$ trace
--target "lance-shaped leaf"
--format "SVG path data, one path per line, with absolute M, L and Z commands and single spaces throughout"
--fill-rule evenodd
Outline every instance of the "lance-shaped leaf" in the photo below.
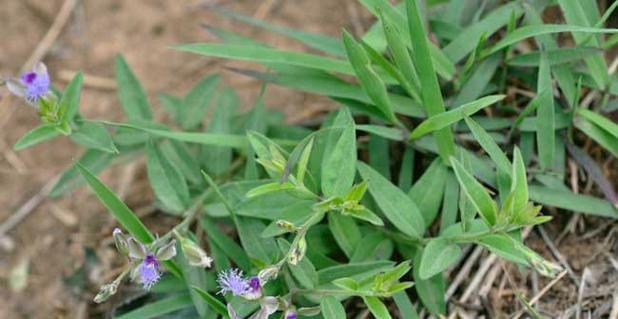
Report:
M 122 56 L 118 55 L 116 58 L 116 80 L 118 87 L 118 95 L 121 104 L 129 120 L 148 120 L 152 118 L 152 115 L 149 103 L 144 89 Z
M 443 129 L 477 112 L 483 108 L 486 107 L 503 99 L 506 95 L 491 95 L 479 99 L 456 108 L 455 109 L 432 116 L 424 121 L 411 132 L 410 138 L 414 140 L 419 138 L 426 134 Z
M 386 216 L 388 220 L 392 222 L 394 226 L 404 233 L 412 237 L 417 238 L 421 238 L 425 228 L 425 221 L 417 206 L 410 197 L 368 165 L 358 161 L 358 170 L 363 179 L 368 180 L 369 186 L 369 191 L 382 211 Z
M 497 220 L 497 206 L 487 191 L 463 166 L 456 158 L 451 157 L 451 163 L 461 187 L 464 191 L 468 198 L 474 206 L 485 222 L 489 225 L 494 225 Z
M 540 165 L 542 169 L 547 169 L 551 167 L 553 163 L 555 155 L 555 138 L 554 109 L 553 92 L 551 80 L 551 76 L 549 64 L 545 55 L 542 55 L 538 74 L 537 93 L 539 96 L 539 104 L 537 110 L 536 122 L 537 128 L 537 146 Z
M 362 87 L 381 113 L 392 122 L 396 121 L 384 82 L 382 80 L 371 65 L 371 62 L 364 48 L 348 33 L 344 31 L 343 40 L 347 55 L 357 76 Z

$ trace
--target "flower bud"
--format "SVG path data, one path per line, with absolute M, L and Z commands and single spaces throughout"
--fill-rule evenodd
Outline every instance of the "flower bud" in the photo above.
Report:
M 180 236 L 181 235 L 176 234 L 177 238 L 179 238 L 181 248 L 190 266 L 210 268 L 212 265 L 213 259 L 207 255 L 205 251 L 195 243 L 191 240 Z
M 263 269 L 258 273 L 258 277 L 261 281 L 265 283 L 270 280 L 274 279 L 278 276 L 279 268 L 280 267 L 274 266 L 270 266 L 268 267 Z
M 288 221 L 284 220 L 278 220 L 276 223 L 277 226 L 282 229 L 288 232 L 293 232 L 297 231 L 298 228 L 292 223 Z
M 115 281 L 111 283 L 101 286 L 100 290 L 93 300 L 96 303 L 101 303 L 106 301 L 107 300 L 117 292 L 118 285 L 119 281 Z
M 122 231 L 118 228 L 114 228 L 113 233 L 113 237 L 115 245 L 119 253 L 120 253 L 124 255 L 128 255 L 129 252 L 128 247 L 128 239 L 126 235 L 122 233 Z
M 292 265 L 296 265 L 303 259 L 306 252 L 307 245 L 306 243 L 305 236 L 301 237 L 296 246 L 293 248 L 288 256 L 288 262 Z

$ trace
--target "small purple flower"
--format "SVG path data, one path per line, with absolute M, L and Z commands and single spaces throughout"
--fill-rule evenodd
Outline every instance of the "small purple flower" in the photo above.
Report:
M 254 300 L 260 298 L 262 295 L 262 286 L 259 277 L 255 276 L 254 276 L 249 279 L 249 287 L 243 296 L 247 299 Z
M 285 318 L 286 319 L 296 319 L 298 318 L 297 313 L 293 311 L 290 311 L 286 313 Z
M 46 66 L 42 63 L 38 62 L 31 71 L 22 74 L 19 81 L 11 79 L 7 81 L 7 88 L 14 94 L 25 98 L 26 101 L 32 104 L 36 104 L 40 98 L 48 94 L 50 87 L 50 78 Z
M 221 294 L 225 294 L 230 291 L 234 296 L 243 296 L 251 289 L 249 281 L 243 278 L 243 274 L 241 270 L 232 268 L 227 271 L 223 271 L 219 273 L 217 281 L 221 289 L 219 293 Z
M 144 289 L 148 290 L 157 283 L 161 276 L 159 271 L 160 263 L 157 258 L 153 254 L 149 253 L 143 260 L 138 269 L 139 275 L 139 279 L 140 283 L 144 286 Z

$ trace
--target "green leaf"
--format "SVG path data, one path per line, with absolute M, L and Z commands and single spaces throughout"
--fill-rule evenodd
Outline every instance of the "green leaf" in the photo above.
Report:
M 183 142 L 194 143 L 206 145 L 223 146 L 239 149 L 244 149 L 247 145 L 247 140 L 245 136 L 241 135 L 218 133 L 191 132 L 173 131 L 152 128 L 136 123 L 129 124 L 100 121 L 102 123 L 115 126 L 133 129 L 143 131 L 155 136 L 160 137 L 167 138 Z
M 129 67 L 123 56 L 117 54 L 115 63 L 116 73 L 116 80 L 118 87 L 118 96 L 121 104 L 129 120 L 148 120 L 152 119 L 151 107 L 143 87 Z
M 577 114 L 582 117 L 586 119 L 600 128 L 606 131 L 617 139 L 618 139 L 618 124 L 607 118 L 599 114 L 584 108 L 577 108 Z
M 358 162 L 358 170 L 363 179 L 368 181 L 369 185 L 369 190 L 378 205 L 387 218 L 392 222 L 394 226 L 407 235 L 416 238 L 420 238 L 424 232 L 425 226 L 425 222 L 416 204 L 403 192 L 380 174 L 365 163 Z
M 346 319 L 346 315 L 344 307 L 341 304 L 334 296 L 326 296 L 321 299 L 320 303 L 321 315 L 326 319 Z
M 494 225 L 497 220 L 497 206 L 487 191 L 462 165 L 459 161 L 452 156 L 451 162 L 461 188 L 462 188 L 469 199 L 483 219 L 488 225 Z
M 77 163 L 79 163 L 95 174 L 99 172 L 110 164 L 113 158 L 113 154 L 90 149 L 85 151 L 83 155 L 64 172 L 52 188 L 48 195 L 51 197 L 56 197 L 66 193 L 71 190 L 77 187 L 83 183 L 83 179 L 79 178 L 79 172 L 77 168 Z
M 510 174 L 512 167 L 510 162 L 504 153 L 493 138 L 476 122 L 470 118 L 466 117 L 465 120 L 466 124 L 474 136 L 477 141 L 489 156 L 496 165 L 497 169 L 501 170 L 506 173 Z
M 232 133 L 232 121 L 239 104 L 239 100 L 234 90 L 227 88 L 218 96 L 217 106 L 213 116 L 209 122 L 207 130 L 208 134 L 227 134 Z M 225 147 L 210 145 L 202 147 L 202 153 L 200 159 L 202 163 L 206 166 L 208 172 L 217 175 L 222 174 L 228 170 L 232 160 L 232 149 Z
M 553 93 L 550 69 L 546 57 L 542 55 L 538 76 L 537 94 L 539 94 L 539 104 L 537 108 L 536 122 L 537 128 L 537 146 L 540 165 L 542 169 L 547 169 L 553 166 L 555 146 L 554 108 Z
M 197 292 L 202 299 L 209 305 L 220 315 L 224 318 L 229 319 L 231 319 L 230 318 L 228 314 L 226 305 L 224 304 L 209 293 L 203 290 L 198 287 L 193 286 L 190 288 Z
M 63 123 L 68 126 L 73 119 L 78 111 L 83 80 L 83 74 L 79 71 L 73 78 L 64 91 L 60 100 L 58 104 L 58 113 L 59 123 Z
M 114 143 L 111 136 L 106 128 L 101 124 L 93 122 L 83 122 L 80 126 L 78 130 L 74 131 L 69 137 L 76 143 L 88 147 L 86 148 L 94 149 L 113 154 L 118 154 L 119 152 Z
M 391 53 L 394 61 L 403 76 L 405 83 L 409 88 L 408 89 L 412 95 L 416 97 L 416 100 L 421 100 L 418 97 L 418 93 L 420 82 L 408 50 L 405 45 L 404 39 L 389 18 L 382 16 L 380 20 L 382 21 L 382 27 Z
M 524 12 L 520 2 L 511 2 L 498 7 L 491 12 L 487 14 L 480 20 L 463 29 L 456 38 L 447 45 L 443 50 L 452 62 L 459 62 L 467 55 L 474 50 L 479 40 L 483 36 L 490 36 L 504 26 L 508 24 L 512 17 L 517 18 L 523 14 Z
M 605 129 L 598 126 L 594 124 L 585 118 L 579 116 L 574 118 L 574 123 L 575 127 L 576 127 L 598 143 L 613 154 L 614 156 L 618 157 L 618 138 L 612 136 L 610 132 Z
M 335 240 L 344 253 L 350 259 L 362 237 L 361 233 L 354 219 L 348 216 L 344 216 L 336 212 L 332 212 L 327 215 L 329 228 Z
M 263 222 L 255 218 L 239 217 L 237 225 L 238 232 L 242 246 L 251 259 L 253 263 L 261 267 L 268 265 L 275 261 L 279 255 L 279 249 L 276 242 L 273 238 L 263 238 L 261 235 L 266 227 Z
M 56 127 L 56 125 L 50 124 L 43 124 L 31 130 L 22 136 L 13 146 L 14 150 L 19 150 L 24 149 L 29 147 L 49 140 L 61 135 L 61 134 Z
M 374 16 L 389 20 L 401 36 L 401 40 L 404 41 L 408 48 L 412 48 L 411 40 L 406 22 L 406 18 L 399 8 L 395 8 L 388 0 L 361 0 L 361 2 Z M 440 76 L 447 80 L 451 80 L 455 72 L 455 66 L 436 45 L 430 42 L 429 47 L 430 54 L 434 68 Z M 382 35 L 381 25 L 377 24 L 372 29 L 379 36 L 380 43 L 385 42 Z M 365 35 L 365 39 L 368 42 L 375 42 L 377 41 L 372 41 L 367 37 L 370 35 Z M 387 45 L 385 43 L 380 45 L 381 48 Z
M 468 103 L 473 101 L 483 94 L 486 90 L 498 67 L 502 61 L 502 56 L 499 54 L 494 54 L 478 64 L 472 72 L 472 73 L 466 80 L 460 91 L 456 96 L 452 103 L 452 106 L 456 107 L 465 103 Z
M 440 159 L 436 158 L 426 170 L 416 183 L 413 185 L 408 194 L 414 203 L 416 203 L 423 216 L 426 228 L 430 226 L 438 214 L 438 212 L 441 202 L 447 175 L 447 169 Z
M 497 255 L 501 257 L 510 261 L 524 265 L 529 265 L 528 260 L 525 255 L 519 247 L 524 245 L 518 245 L 514 242 L 517 240 L 508 235 L 504 234 L 493 234 L 491 235 L 485 236 L 478 240 L 478 243 L 487 248 L 492 252 Z
M 190 296 L 187 294 L 181 294 L 183 295 L 174 296 L 148 303 L 148 304 L 136 309 L 115 317 L 117 319 L 140 319 L 159 318 L 175 311 L 190 307 L 192 303 Z
M 545 24 L 541 25 L 530 25 L 521 27 L 508 34 L 495 44 L 486 54 L 489 55 L 501 50 L 508 46 L 530 37 L 533 37 L 546 34 L 569 32 L 578 33 L 618 33 L 618 29 L 608 29 L 587 27 L 574 25 L 558 24 Z
M 483 108 L 495 103 L 505 98 L 505 95 L 491 95 L 479 99 L 475 101 L 468 103 L 446 112 L 443 112 L 437 115 L 429 117 L 428 119 L 424 121 L 411 132 L 410 139 L 416 140 L 426 134 L 444 129 L 453 124 L 477 112 Z
M 457 218 L 459 202 L 459 196 L 460 190 L 458 182 L 455 175 L 449 171 L 447 175 L 444 192 L 444 196 L 441 213 L 440 224 L 440 234 L 451 225 L 455 224 Z
M 354 253 L 350 259 L 350 262 L 354 263 L 366 261 L 381 260 L 385 260 L 390 258 L 393 252 L 394 247 L 393 242 L 382 234 L 376 231 L 372 232 L 367 232 L 356 246 Z
M 412 44 L 413 59 L 415 63 L 421 86 L 421 96 L 427 112 L 429 119 L 438 115 L 444 113 L 445 109 L 438 81 L 433 67 L 426 34 L 417 5 L 416 0 L 406 0 L 406 4 L 409 27 L 410 36 Z M 446 126 L 436 131 L 434 135 L 439 151 L 440 157 L 446 162 L 450 156 L 454 154 L 455 145 L 451 130 Z
M 598 54 L 602 51 L 598 48 L 582 47 L 577 47 L 575 48 L 560 48 L 544 51 L 547 56 L 548 63 L 552 66 L 573 62 Z M 542 51 L 534 51 L 529 53 L 517 55 L 506 61 L 507 64 L 512 66 L 527 67 L 539 67 L 541 60 Z
M 513 212 L 519 212 L 526 208 L 529 200 L 528 182 L 527 180 L 525 164 L 523 158 L 519 149 L 515 147 L 513 155 L 512 182 L 511 191 L 513 195 Z
M 83 177 L 99 199 L 115 218 L 124 228 L 140 242 L 147 244 L 154 240 L 153 236 L 134 213 L 130 210 L 128 206 L 119 199 L 115 194 L 84 166 L 77 162 L 77 169 Z
M 278 33 L 301 42 L 309 47 L 338 56 L 343 56 L 345 53 L 343 48 L 339 40 L 319 33 L 311 33 L 284 27 L 270 24 L 262 20 L 256 19 L 231 11 L 214 7 L 213 9 L 220 12 L 226 16 L 231 17 L 237 20 L 250 25 L 256 26 L 269 31 Z
M 170 161 L 163 154 L 154 143 L 149 143 L 146 148 L 147 158 L 147 169 L 149 180 L 157 198 L 168 208 L 177 213 L 179 213 L 186 209 L 189 203 L 189 191 L 184 177 L 178 168 Z
M 177 124 L 180 125 L 181 116 L 180 114 L 184 107 L 184 103 L 183 98 L 178 97 L 170 94 L 164 93 L 159 93 L 158 96 L 161 105 L 165 111 L 169 113 Z
M 402 141 L 404 138 L 404 132 L 401 130 L 396 128 L 383 126 L 379 125 L 361 124 L 354 127 L 358 130 L 373 134 L 379 136 L 392 140 L 397 141 Z
M 212 101 L 215 95 L 220 79 L 220 75 L 213 75 L 206 77 L 199 82 L 188 92 L 183 101 L 182 108 L 178 110 L 178 121 L 183 129 L 188 130 L 195 129 L 201 124 Z
M 603 217 L 618 218 L 618 209 L 612 206 L 612 204 L 607 201 L 590 196 L 550 188 L 536 185 L 530 185 L 529 188 L 530 196 L 531 200 L 547 206 L 552 206 L 575 212 L 584 213 Z
M 362 87 L 369 97 L 378 108 L 381 113 L 391 122 L 396 122 L 396 119 L 392 109 L 391 103 L 388 96 L 385 84 L 373 68 L 367 54 L 362 46 L 348 33 L 344 32 L 343 37 L 343 41 L 348 58 Z
M 308 68 L 353 75 L 354 73 L 351 67 L 346 61 L 342 60 L 324 57 L 306 53 L 287 51 L 255 46 L 226 44 L 185 44 L 174 47 L 178 50 L 208 56 L 256 62 L 265 64 L 269 64 L 273 63 L 278 64 L 300 66 Z
M 349 191 L 353 184 L 356 173 L 356 161 L 357 157 L 356 138 L 353 119 L 348 109 L 345 108 L 340 110 L 335 122 L 334 126 L 344 126 L 340 129 L 335 129 L 329 134 L 327 150 L 324 154 L 321 176 L 321 185 L 323 193 L 328 197 L 337 196 L 343 196 Z
M 384 226 L 384 223 L 381 218 L 371 211 L 364 207 L 352 209 L 346 210 L 342 210 L 342 214 L 353 217 L 357 219 L 363 220 L 372 224 L 376 226 Z
M 420 264 L 420 273 L 419 271 L 420 278 L 426 280 L 438 274 L 440 274 L 458 260 L 463 251 L 461 249 L 457 244 L 451 243 L 445 238 L 436 238 L 430 240 L 424 248 Z
M 420 265 L 422 258 L 422 252 L 419 248 L 415 254 L 413 261 L 413 273 L 415 284 L 415 289 L 421 300 L 423 305 L 428 309 L 430 313 L 437 316 L 446 314 L 446 309 L 445 294 L 446 288 L 444 279 L 441 273 L 434 276 L 429 279 L 422 279 L 420 275 Z
M 410 300 L 409 295 L 405 292 L 398 292 L 393 295 L 393 299 L 395 302 L 400 312 L 401 318 L 412 319 L 419 319 L 419 316 L 416 311 L 415 307 Z
M 558 3 L 568 24 L 586 27 L 591 27 L 599 20 L 596 2 L 589 1 L 559 0 Z M 599 87 L 604 88 L 608 83 L 610 79 L 607 72 L 608 66 L 602 54 L 588 57 L 585 61 L 595 82 Z M 577 46 L 586 45 L 588 41 L 594 47 L 600 47 L 599 38 L 590 34 L 585 35 L 580 33 L 573 33 L 573 37 Z M 614 29 L 610 29 L 616 34 L 618 30 Z M 600 26 L 597 23 L 595 27 Z
M 270 83 L 274 83 L 283 86 L 292 88 L 341 100 L 349 100 L 359 101 L 363 103 L 372 104 L 371 106 L 363 104 L 366 108 L 363 111 L 373 116 L 387 120 L 386 116 L 381 113 L 377 108 L 373 106 L 374 102 L 360 86 L 351 84 L 344 81 L 335 76 L 326 73 L 304 72 L 301 74 L 281 72 L 277 73 L 267 73 L 241 69 L 233 69 L 237 72 Z M 387 93 L 394 112 L 415 117 L 425 117 L 424 112 L 420 104 L 409 98 L 397 94 Z M 349 102 L 345 104 L 352 107 Z
M 318 271 L 319 284 L 328 284 L 339 278 L 352 277 L 380 272 L 391 268 L 394 264 L 394 262 L 387 260 L 379 260 L 375 261 L 363 262 L 355 263 L 351 263 L 324 268 Z
M 366 296 L 362 298 L 364 299 L 363 300 L 368 307 L 370 311 L 376 319 L 390 319 L 392 318 L 389 313 L 388 310 L 384 304 L 379 298 L 375 297 Z

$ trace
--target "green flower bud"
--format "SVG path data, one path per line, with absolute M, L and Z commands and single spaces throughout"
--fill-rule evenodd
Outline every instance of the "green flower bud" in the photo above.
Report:
M 296 265 L 303 259 L 306 252 L 307 244 L 304 236 L 302 237 L 301 237 L 296 246 L 293 248 L 288 256 L 288 262 L 292 265 Z
M 263 269 L 258 273 L 258 277 L 262 283 L 265 283 L 270 280 L 274 279 L 278 276 L 279 268 L 280 267 L 274 266 L 270 266 L 268 267 Z
M 181 248 L 190 266 L 210 268 L 212 265 L 213 259 L 207 255 L 205 251 L 195 243 L 191 240 L 183 237 L 176 233 L 176 237 L 179 239 Z
M 292 223 L 288 221 L 284 220 L 278 220 L 276 223 L 278 227 L 288 232 L 294 232 L 298 230 L 298 227 L 297 227 Z
M 119 228 L 114 228 L 113 233 L 114 242 L 118 252 L 124 255 L 128 255 L 129 252 L 128 247 L 128 237 L 124 234 L 122 232 Z
M 115 281 L 111 283 L 101 286 L 100 290 L 93 300 L 96 303 L 101 303 L 106 301 L 107 300 L 117 292 L 119 281 Z

